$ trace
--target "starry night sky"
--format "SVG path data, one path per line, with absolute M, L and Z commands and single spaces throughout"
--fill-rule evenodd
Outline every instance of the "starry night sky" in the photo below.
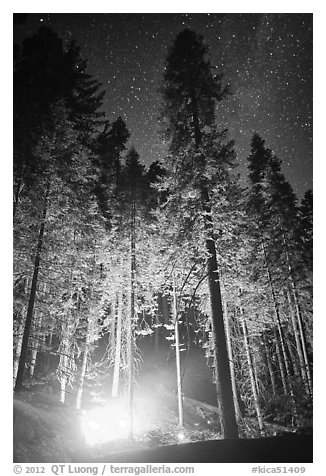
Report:
M 239 172 L 246 176 L 246 159 L 250 151 L 250 142 L 253 132 L 257 132 L 266 140 L 266 144 L 283 162 L 283 171 L 300 199 L 305 191 L 312 186 L 312 14 L 269 14 L 265 13 L 227 14 L 148 13 L 102 14 L 83 13 L 61 14 L 29 14 L 25 22 L 14 27 L 14 40 L 18 42 L 32 34 L 42 25 L 50 26 L 65 42 L 73 38 L 81 48 L 82 55 L 88 60 L 88 72 L 102 83 L 107 92 L 103 108 L 108 119 L 113 121 L 119 116 L 123 117 L 131 134 L 130 145 L 133 144 L 140 155 L 141 161 L 147 164 L 163 158 L 166 151 L 158 134 L 159 126 L 158 119 L 161 99 L 158 89 L 162 80 L 167 51 L 180 31 L 186 27 L 202 34 L 209 47 L 211 63 L 224 75 L 224 82 L 229 83 L 233 94 L 218 105 L 217 120 L 220 125 L 229 129 L 229 139 L 234 139 L 239 163 Z

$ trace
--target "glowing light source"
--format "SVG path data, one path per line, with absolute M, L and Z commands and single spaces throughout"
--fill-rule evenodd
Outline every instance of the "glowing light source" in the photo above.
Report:
M 101 406 L 97 406 L 89 410 L 83 410 L 81 417 L 81 430 L 86 443 L 90 446 L 104 443 L 115 440 L 124 439 L 128 437 L 128 414 L 125 402 L 118 400 L 113 400 Z M 147 431 L 153 424 L 149 416 L 149 407 L 147 401 L 145 406 L 144 403 L 140 407 L 144 409 L 143 411 L 137 409 L 137 405 L 134 409 L 134 434 L 136 435 Z
M 97 407 L 82 413 L 81 420 L 81 427 L 83 435 L 87 444 L 91 446 L 108 442 L 117 439 L 125 438 L 127 435 L 127 416 L 124 411 L 120 408 L 120 405 L 110 405 L 108 404 L 102 407 Z
M 177 435 L 178 440 L 181 442 L 185 440 L 185 435 L 183 431 L 180 431 Z

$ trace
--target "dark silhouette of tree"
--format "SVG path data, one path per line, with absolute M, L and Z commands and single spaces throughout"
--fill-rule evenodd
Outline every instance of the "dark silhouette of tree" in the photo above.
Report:
M 67 150 L 65 156 L 67 161 L 72 148 L 76 151 L 80 145 L 89 145 L 92 135 L 99 126 L 101 113 L 99 111 L 105 91 L 99 92 L 100 84 L 85 73 L 86 63 L 81 57 L 79 48 L 72 42 L 66 51 L 60 39 L 50 28 L 43 27 L 33 36 L 24 40 L 14 74 L 14 213 L 23 187 L 26 191 L 36 183 L 49 165 L 45 157 L 40 154 L 35 158 L 35 150 L 44 137 L 49 137 L 54 134 L 58 120 L 58 107 L 63 111 L 73 130 L 78 136 Z
M 94 162 L 97 172 L 97 181 L 95 185 L 95 190 L 100 210 L 108 226 L 112 213 L 111 207 L 113 198 L 118 199 L 121 188 L 121 167 L 122 153 L 125 151 L 127 142 L 130 134 L 124 121 L 120 117 L 111 124 L 106 124 L 103 131 L 97 136 L 93 144 L 93 149 L 95 153 Z

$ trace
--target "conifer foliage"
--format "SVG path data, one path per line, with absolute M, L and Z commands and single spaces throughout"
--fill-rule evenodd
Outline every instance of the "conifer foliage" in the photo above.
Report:
M 168 143 L 168 152 L 162 160 L 146 166 L 132 143 L 132 134 L 122 117 L 108 119 L 101 111 L 104 93 L 99 82 L 87 73 L 87 65 L 78 46 L 73 42 L 66 46 L 50 28 L 42 28 L 16 49 L 14 75 L 14 188 L 13 192 L 14 236 L 14 351 L 13 380 L 16 394 L 37 381 L 48 387 L 61 404 L 72 404 L 79 410 L 96 393 L 115 399 L 126 396 L 129 419 L 129 437 L 134 433 L 134 391 L 142 361 L 142 348 L 154 348 L 149 364 L 163 368 L 162 348 L 176 354 L 179 426 L 184 427 L 182 387 L 188 358 L 195 347 L 206 358 L 207 372 L 215 386 L 220 422 L 218 430 L 223 439 L 251 435 L 247 416 L 256 418 L 254 434 L 263 435 L 269 421 L 300 426 L 309 415 L 312 393 L 312 323 L 313 197 L 311 189 L 306 192 L 300 203 L 282 171 L 282 163 L 257 132 L 253 135 L 248 160 L 248 186 L 244 189 L 236 172 L 236 153 L 227 131 L 218 128 L 218 106 L 231 92 L 210 62 L 207 46 L 200 35 L 188 29 L 180 31 L 168 53 L 160 90 L 162 98 L 160 123 L 162 136 Z

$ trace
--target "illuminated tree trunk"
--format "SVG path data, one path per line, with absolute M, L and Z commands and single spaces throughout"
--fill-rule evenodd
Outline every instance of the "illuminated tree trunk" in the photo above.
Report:
M 60 403 L 65 403 L 66 395 L 66 389 L 68 380 L 69 364 L 69 352 L 70 340 L 72 336 L 72 333 L 70 328 L 69 317 L 70 316 L 66 315 L 62 323 L 62 331 L 61 340 L 58 352 L 60 356 L 59 363 L 57 371 L 59 376 L 60 386 Z
M 253 350 L 251 354 L 252 356 L 252 364 L 254 376 L 255 383 L 257 391 L 258 394 L 259 392 L 259 382 L 258 378 L 257 363 L 256 353 Z
M 60 343 L 58 353 L 60 355 L 59 364 L 57 369 L 57 373 L 60 383 L 60 403 L 65 403 L 66 397 L 66 387 L 72 380 L 72 375 L 75 369 L 74 362 L 74 352 L 73 341 L 79 320 L 79 318 L 73 315 L 69 308 L 63 316 L 61 323 L 61 332 Z M 73 280 L 73 270 L 71 267 L 70 274 L 70 283 L 71 287 L 70 294 L 70 300 L 72 300 L 73 292 L 72 286 Z
M 284 232 L 283 236 L 285 247 L 286 256 L 289 272 L 289 277 L 292 290 L 296 313 L 301 343 L 303 356 L 305 367 L 306 378 L 308 390 L 310 395 L 312 395 L 312 379 L 309 362 L 305 335 L 303 327 L 302 318 L 299 303 L 297 290 L 292 267 L 289 255 L 287 242 Z
M 26 318 L 19 362 L 15 386 L 15 392 L 19 392 L 22 388 L 25 366 L 27 358 L 28 343 L 33 320 L 33 314 L 36 297 L 38 278 L 42 249 L 43 249 L 44 233 L 45 227 L 49 193 L 50 189 L 50 184 L 48 183 L 45 196 L 41 220 L 35 257 L 33 274 L 29 299 Z
M 238 398 L 236 382 L 235 376 L 234 361 L 232 348 L 230 328 L 229 317 L 226 300 L 224 298 L 224 320 L 226 335 L 229 360 L 232 387 L 234 404 L 236 417 L 238 422 L 241 418 L 241 413 Z
M 297 359 L 295 355 L 292 347 L 292 343 L 289 339 L 286 340 L 287 346 L 287 347 L 290 357 L 291 363 L 292 361 L 292 366 L 295 377 L 296 376 L 300 377 L 300 372 L 297 363 Z
M 30 376 L 33 377 L 35 369 L 38 352 L 38 351 L 40 344 L 40 331 L 42 323 L 42 316 L 41 316 L 37 319 L 36 319 L 34 332 L 36 335 L 34 336 L 33 343 L 33 347 L 31 351 L 31 359 L 30 363 L 29 372 Z
M 64 354 L 65 355 L 61 356 L 61 365 L 63 369 L 62 376 L 61 374 L 60 381 L 60 403 L 62 403 L 62 405 L 65 401 L 66 393 L 67 375 L 66 374 L 68 370 L 68 359 L 66 355 Z
M 50 369 L 51 359 L 51 350 L 53 338 L 53 333 L 51 330 L 48 336 L 48 344 L 49 349 L 47 357 L 47 365 L 48 369 Z
M 273 394 L 275 397 L 277 393 L 276 390 L 276 386 L 274 373 L 270 355 L 266 338 L 266 337 L 263 333 L 263 339 L 265 354 L 267 365 L 268 370 L 272 388 Z
M 214 231 L 209 193 L 210 189 L 204 171 L 208 172 L 206 165 L 206 158 L 202 146 L 205 126 L 210 128 L 215 125 L 215 118 L 214 113 L 217 102 L 228 94 L 213 74 L 209 62 L 205 58 L 206 48 L 199 37 L 192 31 L 185 30 L 179 34 L 173 47 L 168 55 L 166 69 L 164 75 L 165 80 L 163 93 L 165 109 L 163 113 L 169 124 L 168 134 L 172 140 L 170 151 L 178 163 L 178 152 L 184 155 L 194 146 L 199 161 L 203 167 L 200 174 L 200 182 L 194 185 L 200 194 L 200 202 L 205 231 L 205 246 L 207 254 L 207 272 L 211 310 L 210 314 L 214 348 L 217 396 L 220 413 L 221 432 L 224 438 L 238 438 L 238 430 L 233 399 L 233 395 L 225 331 Z M 211 110 L 211 114 L 206 113 Z
M 295 339 L 296 346 L 296 350 L 298 355 L 301 375 L 306 391 L 307 395 L 310 392 L 308 380 L 306 372 L 305 363 L 301 344 L 300 337 L 297 326 L 290 296 L 289 292 L 287 292 L 287 297 L 290 310 L 290 312 L 291 322 Z
M 205 243 L 208 256 L 207 263 L 207 271 L 210 297 L 212 330 L 215 347 L 214 351 L 215 355 L 215 365 L 217 392 L 219 397 L 220 419 L 222 433 L 224 438 L 238 438 L 238 430 L 235 412 L 235 405 L 233 399 L 233 393 L 229 360 L 224 322 L 219 273 L 217 261 L 212 214 L 207 186 L 203 182 L 200 189 L 203 212 L 204 225 L 206 233 L 206 238 Z M 202 134 L 200 128 L 197 102 L 195 94 L 191 94 L 193 125 L 195 141 L 196 146 L 199 152 L 202 141 Z
M 177 299 L 175 283 L 175 277 L 173 273 L 173 314 L 175 330 L 175 339 L 176 359 L 177 381 L 178 410 L 178 424 L 180 428 L 183 427 L 183 405 L 182 388 L 181 371 L 180 358 L 179 335 L 178 310 L 177 312 Z
M 260 405 L 259 406 L 258 392 L 255 379 L 253 366 L 252 357 L 250 350 L 246 321 L 245 320 L 243 308 L 241 306 L 240 310 L 241 322 L 243 334 L 244 346 L 247 359 L 248 367 L 249 371 L 249 375 L 254 403 L 256 413 L 259 427 L 259 430 L 262 431 L 264 427 Z
M 81 407 L 81 404 L 84 384 L 87 366 L 88 354 L 89 354 L 90 332 L 90 320 L 88 317 L 87 321 L 86 334 L 85 345 L 81 369 L 79 381 L 76 402 L 76 407 L 78 411 Z
M 283 362 L 280 349 L 278 339 L 276 335 L 275 340 L 276 352 L 278 365 L 279 367 L 281 380 L 285 396 L 287 394 L 288 394 L 287 384 L 286 379 Z
M 271 293 L 274 310 L 274 315 L 279 337 L 283 359 L 284 362 L 288 386 L 289 384 L 290 393 L 292 393 L 291 376 L 288 358 L 286 352 L 283 332 L 281 324 L 278 305 L 275 294 L 274 288 L 268 263 L 264 243 L 262 240 L 262 246 L 264 257 L 265 265 L 267 273 L 269 285 Z
M 160 347 L 160 326 L 159 328 L 158 326 L 154 328 L 154 350 L 156 355 L 158 355 Z
M 111 320 L 110 324 L 109 337 L 109 349 L 115 353 L 116 342 L 116 338 L 115 334 L 116 330 L 116 308 L 117 302 L 116 304 L 117 298 L 118 297 L 115 297 L 115 301 L 113 309 L 113 316 L 114 316 Z M 110 355 L 109 358 L 112 359 L 112 356 L 110 351 Z
M 133 403 L 134 393 L 134 333 L 133 331 L 135 315 L 135 206 L 134 191 L 132 194 L 132 206 L 131 229 L 131 245 L 130 252 L 131 256 L 130 283 L 130 301 L 129 318 L 127 336 L 127 350 L 128 372 L 128 399 L 129 421 L 128 434 L 130 439 L 133 439 L 134 413 Z
M 15 388 L 15 384 L 18 370 L 20 354 L 21 354 L 21 350 L 23 338 L 24 328 L 24 321 L 23 316 L 21 316 L 18 330 L 18 334 L 17 343 L 15 349 L 14 356 L 13 377 L 14 380 L 13 385 Z
M 225 330 L 219 278 L 215 244 L 213 233 L 213 226 L 207 189 L 202 189 L 202 196 L 205 212 L 204 217 L 207 236 L 206 241 L 206 249 L 208 254 L 207 269 L 211 309 L 212 333 L 215 347 L 214 351 L 215 355 L 215 365 L 217 392 L 219 397 L 219 401 L 221 424 L 222 433 L 224 438 L 238 438 L 238 429 L 236 420 L 230 369 Z
M 112 387 L 112 397 L 116 398 L 118 396 L 120 375 L 121 355 L 121 350 L 122 328 L 122 316 L 123 294 L 121 286 L 118 292 L 117 314 L 116 331 L 115 359 L 114 360 L 113 380 Z

